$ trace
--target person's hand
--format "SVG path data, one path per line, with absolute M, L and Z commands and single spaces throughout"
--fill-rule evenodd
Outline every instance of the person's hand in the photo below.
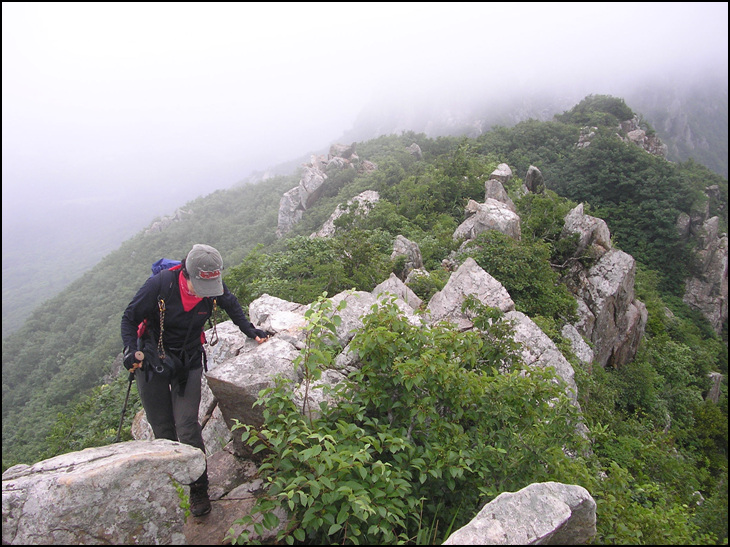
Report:
M 254 332 L 255 336 L 254 338 L 256 342 L 260 344 L 268 340 L 268 339 L 270 335 L 269 333 L 261 329 L 255 329 Z
M 128 371 L 133 372 L 138 368 L 142 368 L 142 362 L 144 358 L 144 354 L 140 351 L 134 350 L 136 349 L 130 347 L 126 347 L 124 351 L 124 358 L 123 363 L 125 367 Z

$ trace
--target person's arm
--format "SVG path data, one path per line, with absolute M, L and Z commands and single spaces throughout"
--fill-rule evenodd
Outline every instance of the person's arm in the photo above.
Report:
M 227 286 L 223 282 L 224 293 L 216 299 L 220 307 L 225 310 L 231 319 L 247 337 L 254 339 L 259 343 L 266 341 L 269 335 L 266 331 L 257 328 L 250 322 L 235 295 L 228 290 Z
M 130 347 L 133 354 L 137 349 L 137 332 L 139 324 L 147 317 L 151 317 L 158 309 L 157 298 L 160 291 L 160 275 L 148 278 L 144 285 L 140 288 L 123 313 L 121 323 L 121 335 L 125 350 Z

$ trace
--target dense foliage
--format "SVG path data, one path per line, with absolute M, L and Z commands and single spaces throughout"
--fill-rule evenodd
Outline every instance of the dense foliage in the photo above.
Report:
M 350 288 L 369 291 L 393 272 L 402 276 L 403 263 L 390 258 L 394 237 L 403 235 L 419 245 L 428 274 L 411 286 L 426 302 L 449 278 L 441 261 L 473 258 L 508 289 L 518 308 L 533 317 L 575 365 L 583 419 L 589 429 L 590 456 L 581 450 L 581 439 L 574 436 L 575 417 L 545 373 L 516 374 L 520 367 L 489 309 L 479 311 L 492 322 L 493 330 L 459 333 L 444 327 L 425 331 L 400 321 L 387 306 L 371 317 L 356 343 L 366 365 L 343 388 L 349 404 L 304 416 L 292 404 L 285 385 L 265 394 L 269 420 L 262 431 L 248 431 L 251 444 L 264 443 L 272 455 L 268 498 L 261 500 L 262 517 L 281 500 L 295 515 L 291 538 L 308 542 L 330 542 L 329 534 L 343 540 L 433 543 L 472 517 L 477 507 L 501 491 L 552 478 L 584 485 L 598 502 L 598 543 L 722 543 L 727 537 L 727 382 L 723 382 L 718 404 L 706 400 L 709 371 L 727 374 L 727 325 L 720 337 L 698 313 L 681 302 L 681 289 L 692 264 L 691 242 L 680 239 L 674 227 L 678 214 L 707 210 L 719 216 L 722 230 L 727 231 L 727 181 L 694 162 L 670 164 L 616 138 L 614 120 L 629 114 L 623 101 L 597 95 L 552 122 L 531 121 L 492 131 L 472 140 L 407 133 L 358 143 L 357 154 L 379 166 L 374 172 L 333 171 L 323 195 L 286 237 L 275 238 L 280 195 L 299 183 L 296 175 L 217 192 L 186 205 L 189 214 L 160 233 L 139 233 L 57 297 L 36 310 L 21 330 L 3 340 L 3 468 L 114 440 L 127 384 L 113 364 L 121 348 L 119 329 L 122 312 L 159 257 L 182 258 L 194 243 L 207 242 L 223 252 L 226 282 L 245 307 L 263 293 L 306 304 Z M 560 335 L 562 326 L 575 318 L 575 303 L 559 280 L 561 268 L 577 241 L 560 237 L 566 212 L 582 201 L 591 214 L 606 219 L 615 245 L 637 258 L 637 295 L 649 311 L 646 339 L 634 361 L 617 370 L 581 365 Z M 522 196 L 519 176 L 506 187 L 522 219 L 522 238 L 518 242 L 492 232 L 463 247 L 452 236 L 470 199 L 483 202 L 485 178 L 503 161 L 521 175 L 533 164 L 545 175 L 545 194 Z M 310 239 L 336 207 L 365 190 L 377 190 L 382 198 L 367 217 L 348 212 L 337 221 L 335 237 Z M 333 354 L 312 341 L 300 364 L 313 382 Z M 597 124 L 598 132 L 588 148 L 575 147 L 583 123 Z M 129 420 L 139 404 L 133 387 L 123 433 L 129 439 Z M 326 308 L 317 317 L 321 335 L 328 329 Z M 418 161 L 406 148 L 416 141 L 424 156 Z M 496 363 L 508 362 L 513 372 L 496 374 Z M 719 190 L 708 197 L 703 189 L 714 184 Z M 581 457 L 565 457 L 565 446 Z M 260 525 L 274 523 L 270 515 Z
M 602 126 L 616 128 L 620 122 L 631 119 L 635 113 L 628 107 L 623 99 L 618 98 L 605 95 L 589 95 L 569 111 L 555 117 L 560 122 L 582 126 Z
M 287 507 L 294 514 L 279 538 L 315 544 L 334 543 L 379 544 L 441 542 L 452 528 L 464 526 L 483 504 L 503 491 L 517 490 L 533 482 L 552 480 L 577 483 L 584 472 L 581 458 L 570 458 L 565 452 L 580 453 L 585 442 L 576 428 L 580 416 L 551 371 L 522 368 L 508 325 L 503 323 L 497 310 L 484 310 L 475 322 L 487 331 L 460 332 L 444 324 L 431 329 L 412 325 L 391 301 L 366 318 L 364 327 L 349 345 L 361 358 L 363 366 L 328 394 L 341 404 L 321 407 L 313 419 L 294 404 L 291 386 L 283 382 L 262 394 L 267 424 L 260 430 L 246 426 L 243 438 L 257 450 L 271 451 L 260 470 L 270 485 L 267 496 L 260 498 L 253 516 L 240 522 L 273 528 L 279 523 L 272 511 L 278 504 Z M 310 338 L 302 354 L 321 353 L 328 347 L 320 336 Z M 325 315 L 318 321 L 310 315 L 311 325 L 324 323 Z M 320 367 L 329 364 L 317 358 Z

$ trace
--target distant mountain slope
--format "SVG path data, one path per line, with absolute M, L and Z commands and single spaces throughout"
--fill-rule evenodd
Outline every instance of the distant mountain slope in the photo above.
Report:
M 567 90 L 559 92 L 536 89 L 491 99 L 486 95 L 481 99 L 434 99 L 418 97 L 396 102 L 374 103 L 365 108 L 352 129 L 343 134 L 341 142 L 361 141 L 387 134 L 399 134 L 404 131 L 422 132 L 431 137 L 465 135 L 473 138 L 497 126 L 511 127 L 520 122 L 530 119 L 546 121 L 576 105 L 587 93 Z M 634 111 L 648 121 L 668 148 L 667 160 L 678 162 L 692 159 L 724 177 L 728 178 L 728 81 L 727 75 L 693 79 L 679 82 L 668 80 L 622 85 L 622 91 L 609 93 L 624 98 Z M 602 89 L 595 89 L 594 94 L 606 94 Z
M 685 161 L 691 158 L 726 178 L 728 177 L 728 93 L 727 78 L 717 80 L 689 81 L 681 84 L 651 85 L 642 85 L 624 97 L 636 112 L 640 112 L 651 124 L 668 147 L 668 158 L 672 161 Z

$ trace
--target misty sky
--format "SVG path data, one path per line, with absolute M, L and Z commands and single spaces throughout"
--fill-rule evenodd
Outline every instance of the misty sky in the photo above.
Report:
M 365 104 L 389 98 L 465 93 L 486 85 L 511 94 L 521 86 L 584 85 L 589 81 L 605 87 L 589 92 L 610 92 L 611 82 L 670 71 L 690 75 L 697 68 L 716 67 L 727 74 L 728 3 L 115 3 L 2 3 L 2 191 L 3 241 L 22 235 L 23 223 L 56 218 L 52 211 L 62 211 L 70 223 L 85 211 L 113 210 L 138 231 L 157 215 L 168 214 L 191 199 L 236 184 L 253 172 L 325 148 L 350 128 Z

